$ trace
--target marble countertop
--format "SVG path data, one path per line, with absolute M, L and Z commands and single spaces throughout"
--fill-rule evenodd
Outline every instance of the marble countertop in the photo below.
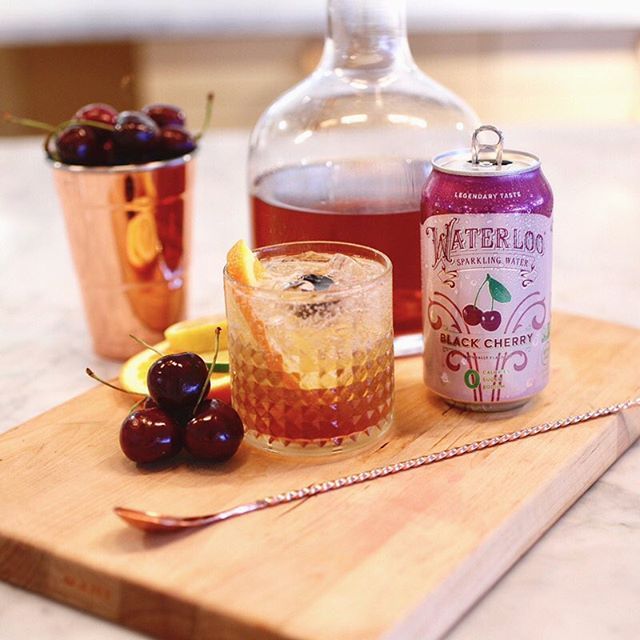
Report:
M 640 636 L 640 441 L 615 464 L 451 631 L 448 640 L 573 640 L 634 640 Z M 0 145 L 0 363 L 0 433 L 93 386 L 83 371 L 87 365 L 107 376 L 116 374 L 120 365 L 94 356 L 81 311 L 81 303 L 49 169 L 43 161 L 39 139 L 4 139 Z M 599 129 L 530 129 L 519 127 L 508 133 L 509 147 L 531 150 L 539 154 L 556 196 L 554 231 L 554 308 L 640 327 L 640 127 Z M 246 131 L 213 132 L 206 140 L 199 158 L 194 237 L 191 317 L 224 309 L 220 273 L 230 240 L 248 236 L 248 206 L 245 181 Z M 140 635 L 0 582 L 0 637 L 4 640 L 58 640 L 125 640 Z

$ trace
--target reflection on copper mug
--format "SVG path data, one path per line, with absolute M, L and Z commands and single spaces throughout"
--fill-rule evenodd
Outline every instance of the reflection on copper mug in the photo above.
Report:
M 85 311 L 92 334 L 95 352 L 104 357 L 123 359 L 140 350 L 140 346 L 130 338 L 129 333 L 151 343 L 161 340 L 166 327 L 184 317 L 191 228 L 191 215 L 193 191 L 194 161 L 192 153 L 176 159 L 139 165 L 107 167 L 81 167 L 52 162 L 57 190 L 60 197 L 76 271 L 80 282 Z

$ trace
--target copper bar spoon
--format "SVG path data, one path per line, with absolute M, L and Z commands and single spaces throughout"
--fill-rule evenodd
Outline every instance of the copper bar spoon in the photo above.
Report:
M 114 512 L 129 525 L 148 532 L 176 532 L 211 525 L 235 517 L 263 509 L 307 498 L 312 496 L 408 470 L 485 449 L 588 421 L 600 417 L 617 413 L 628 408 L 640 405 L 640 397 L 637 398 L 552 422 L 545 423 L 456 447 L 331 480 L 312 484 L 302 488 L 281 493 L 215 513 L 201 516 L 184 517 L 161 514 L 151 511 L 136 510 L 122 507 L 115 507 Z

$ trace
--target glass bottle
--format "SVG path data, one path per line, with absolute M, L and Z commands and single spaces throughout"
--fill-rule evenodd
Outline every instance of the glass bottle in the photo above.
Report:
M 280 97 L 262 115 L 252 133 L 249 157 L 249 182 L 254 246 L 301 240 L 327 240 L 353 242 L 373 247 L 388 255 L 393 263 L 395 355 L 421 352 L 420 193 L 430 169 L 430 158 L 439 152 L 464 146 L 478 122 L 474 112 L 460 99 L 420 71 L 413 60 L 406 36 L 405 0 L 328 0 L 328 29 L 320 64 L 309 76 Z

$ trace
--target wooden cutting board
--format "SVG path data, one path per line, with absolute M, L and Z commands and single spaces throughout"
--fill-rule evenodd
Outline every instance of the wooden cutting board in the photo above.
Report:
M 375 638 L 439 638 L 542 534 L 640 434 L 640 409 L 477 453 L 225 522 L 196 532 L 165 536 L 149 535 L 126 527 L 111 511 L 115 504 L 181 514 L 207 513 L 278 492 L 595 408 L 639 395 L 640 331 L 557 313 L 554 317 L 551 384 L 546 391 L 522 410 L 501 415 L 479 415 L 451 409 L 428 393 L 421 382 L 421 359 L 397 361 L 397 418 L 395 428 L 374 451 L 327 463 L 286 461 L 242 447 L 236 457 L 222 467 L 183 460 L 152 469 L 139 469 L 122 456 L 117 443 L 119 426 L 131 400 L 102 387 L 76 398 L 0 437 L 0 578 L 159 638 L 231 639 L 280 638 L 361 640 Z

